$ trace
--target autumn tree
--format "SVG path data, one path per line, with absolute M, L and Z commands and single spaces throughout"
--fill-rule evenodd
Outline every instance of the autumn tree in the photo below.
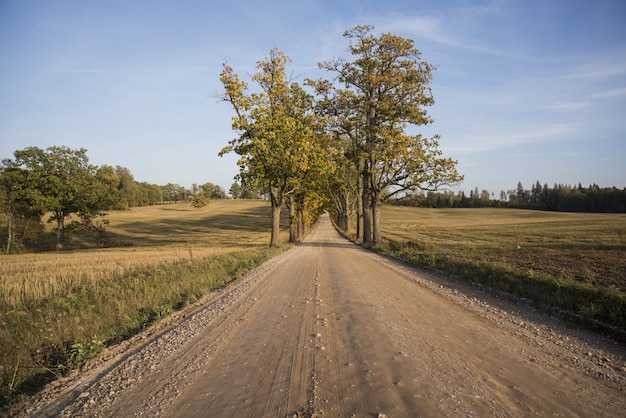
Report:
M 312 98 L 296 83 L 288 79 L 285 66 L 292 60 L 274 47 L 265 59 L 258 62 L 256 66 L 257 72 L 250 78 L 259 91 L 250 92 L 247 83 L 241 80 L 231 67 L 225 64 L 220 79 L 225 89 L 221 99 L 231 105 L 235 113 L 233 119 L 232 128 L 238 135 L 221 151 L 220 156 L 233 151 L 240 156 L 238 163 L 240 170 L 238 177 L 243 185 L 260 190 L 269 195 L 271 206 L 271 231 L 270 247 L 279 245 L 280 218 L 281 210 L 291 196 L 299 190 L 301 185 L 299 179 L 311 169 L 309 156 L 314 152 L 315 133 L 310 124 L 309 116 L 312 108 Z
M 195 183 L 191 186 L 189 198 L 193 207 L 199 209 L 203 207 L 208 205 L 210 201 L 210 195 L 206 193 L 203 187 L 199 186 Z
M 372 26 L 358 26 L 343 33 L 349 41 L 349 52 L 353 57 L 352 61 L 340 58 L 318 64 L 336 76 L 332 81 L 320 80 L 311 83 L 330 106 L 337 105 L 336 111 L 326 110 L 330 116 L 334 114 L 337 119 L 331 126 L 350 142 L 348 153 L 358 171 L 362 183 L 359 187 L 362 202 L 363 224 L 363 242 L 367 244 L 377 244 L 381 242 L 380 208 L 383 202 L 400 192 L 418 189 L 435 190 L 441 186 L 459 182 L 462 178 L 456 171 L 456 161 L 443 157 L 439 147 L 439 137 L 426 138 L 419 134 L 408 134 L 409 129 L 433 123 L 425 108 L 435 103 L 429 86 L 434 66 L 420 59 L 422 53 L 415 47 L 413 41 L 389 33 L 376 37 L 371 34 Z
M 4 250 L 7 254 L 14 251 L 16 247 L 20 247 L 25 240 L 34 235 L 38 235 L 42 231 L 41 218 L 43 214 L 42 209 L 38 208 L 32 207 L 26 197 L 28 194 L 26 188 L 28 183 L 26 170 L 12 165 L 9 160 L 5 160 L 0 168 L 0 214 L 4 215 L 6 232 Z
M 318 127 L 318 117 L 313 113 L 314 105 L 312 96 L 304 91 L 298 84 L 292 84 L 290 116 L 298 120 L 301 136 L 299 140 L 300 152 L 305 152 L 307 162 L 305 170 L 295 171 L 294 175 L 290 180 L 288 197 L 286 203 L 289 213 L 289 243 L 295 243 L 306 235 L 308 227 L 318 215 L 326 200 L 326 195 L 323 190 L 324 178 L 332 174 L 333 168 L 330 157 L 330 150 L 326 136 Z
M 15 160 L 3 160 L 4 170 L 23 173 L 23 178 L 18 191 L 14 192 L 14 197 L 27 206 L 29 210 L 41 213 L 52 213 L 49 222 L 56 222 L 56 237 L 57 249 L 61 249 L 63 245 L 66 219 L 74 213 L 84 222 L 90 223 L 93 218 L 102 215 L 102 210 L 114 200 L 116 178 L 111 167 L 106 167 L 99 170 L 96 166 L 89 164 L 86 149 L 72 149 L 62 146 L 54 146 L 43 150 L 37 147 L 30 147 L 14 152 Z
M 363 178 L 359 175 L 362 173 L 366 155 L 363 150 L 363 144 L 364 120 L 358 112 L 359 108 L 359 98 L 351 89 L 342 89 L 335 87 L 331 81 L 325 80 L 313 80 L 307 79 L 306 83 L 314 88 L 318 98 L 315 105 L 317 122 L 327 134 L 332 144 L 330 156 L 334 166 L 334 176 L 330 176 L 326 179 L 327 189 L 327 194 L 333 205 L 336 219 L 340 227 L 347 231 L 349 224 L 348 220 L 354 203 L 356 203 L 357 224 L 356 235 L 358 240 L 363 238 L 363 208 L 362 204 L 363 186 Z
M 357 217 L 357 228 L 356 233 L 357 239 L 362 239 L 362 206 L 357 203 L 361 202 L 360 195 L 358 191 L 359 181 L 358 173 L 350 160 L 342 153 L 336 153 L 334 158 L 335 174 L 326 178 L 326 192 L 332 208 L 338 227 L 344 231 L 349 232 L 350 226 L 350 217 L 356 207 Z

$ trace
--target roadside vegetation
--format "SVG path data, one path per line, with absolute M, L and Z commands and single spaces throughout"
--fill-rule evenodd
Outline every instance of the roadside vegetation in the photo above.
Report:
M 0 393 L 3 404 L 23 393 L 38 389 L 46 381 L 62 377 L 97 357 L 104 348 L 145 329 L 171 313 L 196 301 L 203 295 L 223 286 L 257 265 L 287 248 L 267 248 L 270 208 L 268 202 L 231 200 L 215 202 L 199 210 L 186 203 L 154 206 L 110 213 L 106 238 L 123 244 L 125 248 L 87 249 L 78 251 L 0 256 L 0 293 L 2 297 L 0 308 Z M 91 237 L 77 235 L 70 244 L 74 247 L 88 248 Z
M 386 239 L 380 247 L 382 251 L 417 264 L 434 268 L 546 305 L 568 311 L 626 332 L 626 214 L 571 213 L 489 208 L 473 209 L 435 209 L 386 206 L 383 212 L 383 229 Z

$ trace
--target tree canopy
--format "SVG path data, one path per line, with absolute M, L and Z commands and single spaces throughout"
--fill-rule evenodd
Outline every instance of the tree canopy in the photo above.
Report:
M 270 246 L 280 245 L 279 238 L 281 209 L 301 189 L 304 176 L 312 171 L 313 161 L 317 155 L 316 140 L 312 117 L 313 97 L 306 93 L 298 83 L 292 82 L 287 78 L 286 65 L 292 60 L 286 55 L 275 47 L 266 58 L 257 62 L 257 71 L 251 78 L 259 92 L 250 92 L 247 83 L 243 82 L 230 66 L 225 64 L 220 79 L 224 86 L 224 92 L 221 99 L 231 105 L 235 113 L 232 125 L 234 131 L 238 134 L 220 153 L 220 156 L 233 151 L 240 156 L 238 163 L 240 169 L 239 178 L 243 184 L 261 190 L 269 195 L 272 208 L 272 229 Z
M 413 41 L 388 33 L 375 38 L 371 33 L 373 26 L 358 26 L 343 33 L 349 41 L 348 50 L 353 57 L 352 61 L 341 58 L 319 64 L 320 68 L 325 69 L 334 74 L 333 81 L 323 79 L 307 81 L 321 98 L 318 105 L 324 118 L 327 130 L 335 134 L 340 151 L 339 156 L 352 162 L 358 177 L 356 188 L 360 200 L 359 217 L 363 222 L 362 231 L 357 231 L 364 242 L 376 244 L 381 242 L 380 215 L 380 205 L 398 193 L 417 189 L 431 190 L 463 180 L 456 170 L 456 161 L 442 156 L 439 146 L 439 135 L 428 139 L 419 134 L 410 135 L 406 129 L 430 124 L 434 121 L 428 115 L 425 107 L 433 105 L 434 101 L 430 87 L 434 66 L 420 59 L 421 52 L 414 47 Z
M 118 182 L 111 167 L 104 167 L 99 170 L 96 166 L 90 164 L 85 149 L 72 149 L 62 146 L 54 146 L 43 150 L 37 147 L 29 147 L 23 150 L 15 151 L 13 160 L 3 160 L 3 170 L 12 177 L 21 176 L 21 183 L 13 187 L 10 193 L 11 204 L 26 206 L 38 214 L 51 213 L 50 222 L 56 222 L 56 238 L 57 248 L 62 249 L 65 229 L 65 220 L 74 213 L 85 222 L 90 222 L 94 217 L 102 215 L 102 210 L 109 206 L 115 198 L 116 187 Z
M 456 170 L 456 161 L 442 156 L 438 135 L 428 138 L 408 130 L 433 123 L 425 108 L 435 103 L 429 86 L 435 67 L 420 59 L 421 54 L 412 41 L 389 33 L 374 37 L 371 26 L 358 26 L 343 33 L 349 41 L 348 51 L 353 59 L 338 58 L 318 65 L 334 75 L 332 79 L 306 80 L 305 84 L 314 89 L 317 101 L 287 77 L 286 66 L 291 59 L 276 48 L 267 57 L 256 64 L 257 72 L 250 78 L 259 91 L 250 93 L 247 83 L 241 80 L 232 67 L 225 65 L 220 77 L 225 90 L 220 99 L 231 104 L 235 112 L 232 128 L 238 134 L 220 154 L 234 152 L 239 155 L 239 177 L 243 185 L 261 190 L 269 195 L 272 206 L 272 236 L 270 245 L 277 245 L 280 211 L 285 203 L 290 210 L 291 238 L 293 234 L 297 208 L 307 202 L 310 207 L 321 208 L 320 202 L 332 202 L 339 225 L 347 229 L 351 207 L 356 203 L 358 216 L 357 236 L 367 244 L 376 244 L 381 242 L 380 206 L 390 198 L 403 192 L 418 190 L 434 190 L 463 180 Z

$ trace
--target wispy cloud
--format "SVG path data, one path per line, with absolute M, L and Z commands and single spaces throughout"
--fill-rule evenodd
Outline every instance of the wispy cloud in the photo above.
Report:
M 587 99 L 566 101 L 560 101 L 550 105 L 544 106 L 545 109 L 552 110 L 577 111 L 601 105 L 603 101 L 614 99 L 618 99 L 626 96 L 626 87 L 616 88 L 589 94 L 585 97 Z
M 491 151 L 491 150 L 515 147 L 522 145 L 560 141 L 567 139 L 569 135 L 578 130 L 576 124 L 554 124 L 545 126 L 529 127 L 522 132 L 517 128 L 509 128 L 482 130 L 469 131 L 461 136 L 449 135 L 447 137 L 449 142 L 453 142 L 459 144 L 446 147 L 446 151 L 463 152 L 467 153 Z
M 502 55 L 502 51 L 487 47 L 474 42 L 468 39 L 464 39 L 454 35 L 448 30 L 449 24 L 445 16 L 405 16 L 391 15 L 381 20 L 377 28 L 384 32 L 388 32 L 405 34 L 416 39 L 422 39 L 452 47 L 462 49 L 494 55 Z
M 626 96 L 626 87 L 622 87 L 620 88 L 616 88 L 596 93 L 592 94 L 590 97 L 595 99 L 616 98 Z
M 561 110 L 573 111 L 585 109 L 593 106 L 595 102 L 589 101 L 572 101 L 570 102 L 559 102 L 551 105 L 545 106 L 546 109 Z
M 617 48 L 610 48 L 592 51 L 582 55 L 566 57 L 573 64 L 568 71 L 564 73 L 563 78 L 580 79 L 597 79 L 618 77 L 622 77 L 626 75 L 626 47 L 619 47 Z

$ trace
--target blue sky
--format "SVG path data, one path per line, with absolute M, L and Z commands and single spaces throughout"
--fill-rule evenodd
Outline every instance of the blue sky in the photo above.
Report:
M 413 39 L 424 60 L 438 66 L 432 85 L 435 105 L 428 110 L 436 123 L 421 130 L 425 135 L 441 134 L 440 145 L 445 155 L 459 160 L 458 169 L 466 178 L 460 189 L 486 189 L 498 196 L 501 190 L 514 189 L 520 180 L 527 189 L 535 182 L 626 187 L 626 3 L 622 0 L 419 1 L 343 0 L 302 2 L 265 1 L 109 0 L 0 0 L 0 158 L 12 157 L 15 150 L 31 146 L 62 145 L 87 148 L 91 163 L 128 167 L 136 180 L 159 184 L 176 183 L 186 186 L 213 181 L 228 190 L 238 169 L 235 155 L 219 158 L 218 152 L 235 135 L 231 128 L 231 108 L 215 99 L 222 63 L 227 62 L 244 78 L 253 72 L 255 63 L 275 46 L 294 59 L 290 67 L 295 80 L 332 76 L 317 69 L 317 62 L 348 55 L 342 32 L 359 24 L 375 25 L 375 33 L 389 32 Z

